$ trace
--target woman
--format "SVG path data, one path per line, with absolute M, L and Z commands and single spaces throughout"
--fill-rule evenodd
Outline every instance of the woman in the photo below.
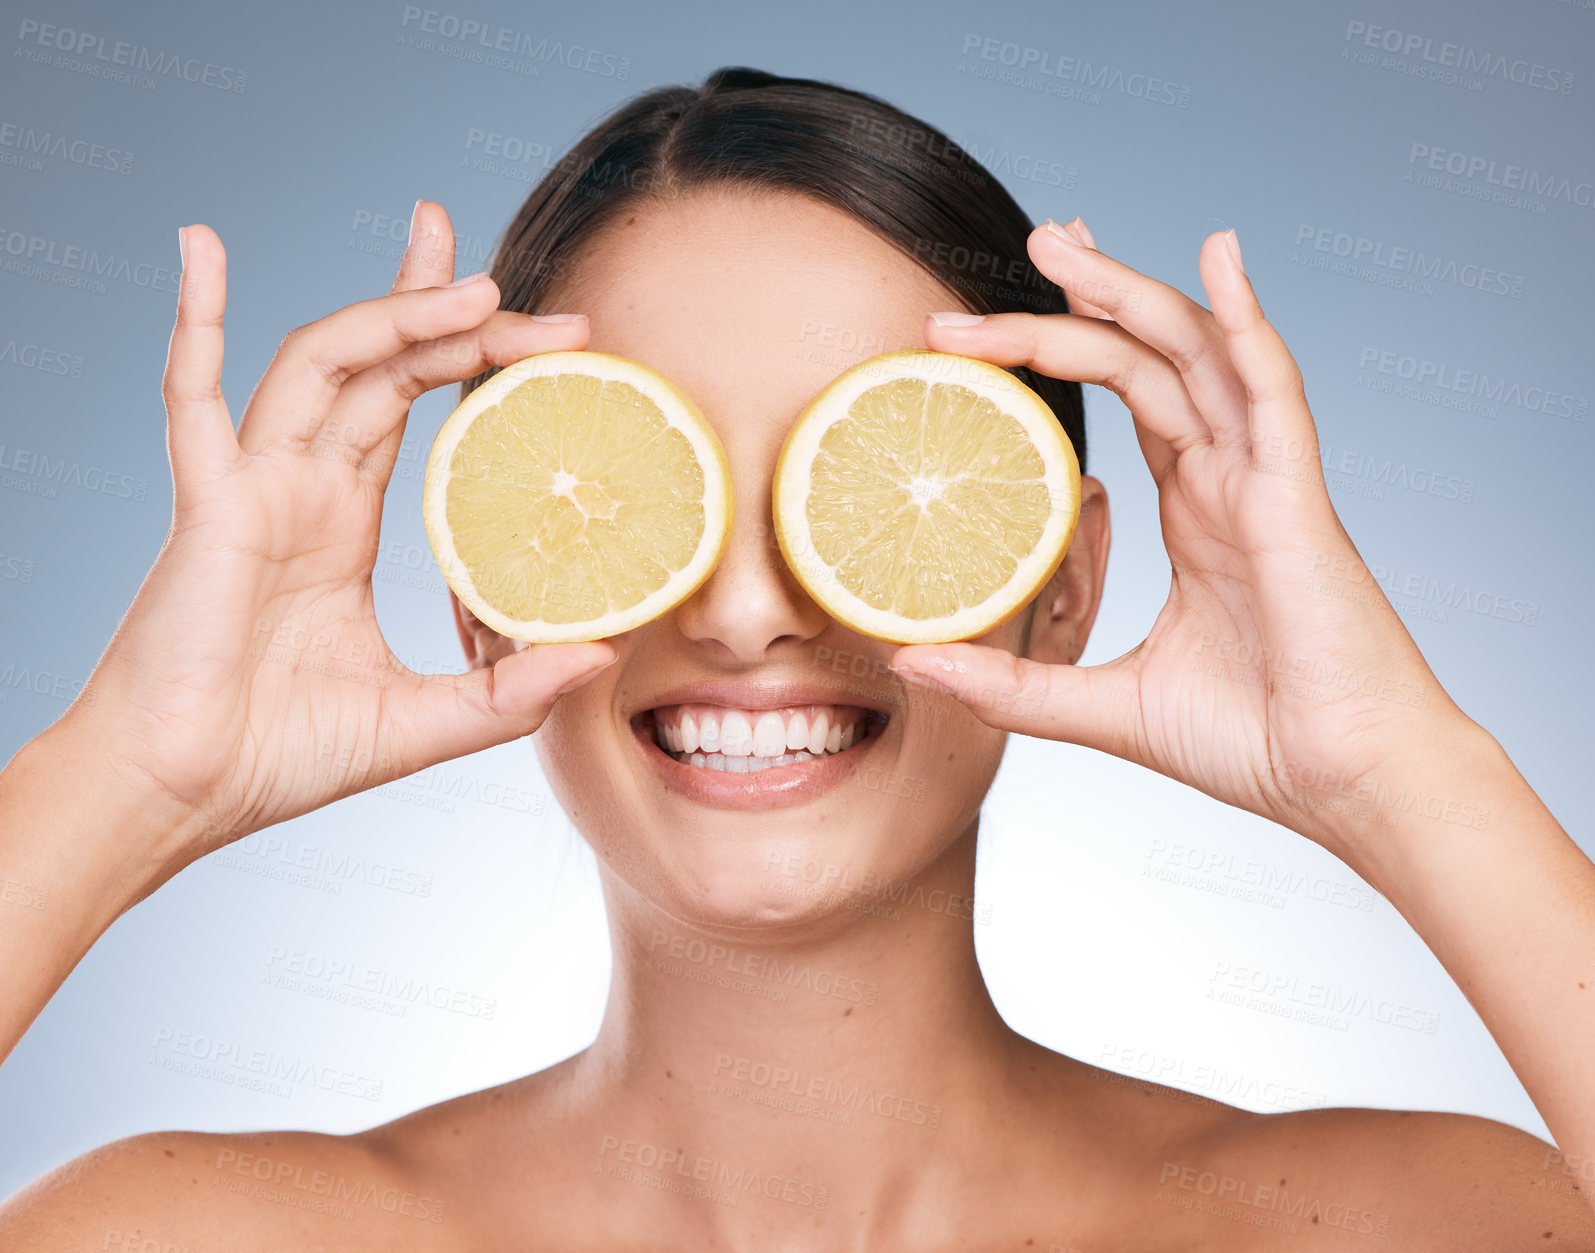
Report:
M 785 1248 L 1171 1249 L 1316 1246 L 1595 1250 L 1595 1222 L 1577 1176 L 1595 1150 L 1594 871 L 1491 738 L 1448 698 L 1364 566 L 1328 502 L 1298 369 L 1254 300 L 1232 232 L 1207 238 L 1199 264 L 1212 312 L 1098 252 L 1082 222 L 1036 228 L 936 130 L 870 97 L 809 81 L 725 69 L 700 88 L 652 92 L 606 119 L 533 194 L 504 241 L 493 275 L 453 281 L 453 230 L 440 205 L 419 201 L 394 290 L 290 333 L 234 430 L 220 392 L 225 255 L 212 231 L 187 227 L 179 308 L 165 380 L 176 503 L 169 540 L 79 700 L 0 773 L 0 850 L 9 876 L 45 891 L 52 909 L 0 912 L 7 960 L 0 1026 L 8 1050 L 106 925 L 189 863 L 243 835 L 432 764 L 531 733 L 550 785 L 599 860 L 616 958 L 608 1008 L 594 1045 L 551 1069 L 353 1134 L 141 1134 L 89 1153 L 22 1190 L 0 1210 L 0 1246 L 13 1251 L 79 1247 L 468 1249 Z M 892 885 L 895 900 L 969 902 L 979 811 L 1011 730 L 1102 748 L 1289 827 L 1338 855 L 1402 911 L 1473 1000 L 1563 1148 L 1474 1116 L 1345 1109 L 1261 1115 L 1113 1076 L 1018 1037 L 999 1018 L 981 981 L 967 908 L 866 909 L 867 884 Z M 1106 490 L 1088 475 L 1072 549 L 1025 611 L 975 642 L 896 648 L 852 633 L 817 609 L 783 566 L 766 520 L 775 452 L 801 405 L 852 359 L 921 344 L 1023 370 L 1085 453 L 1077 380 L 1108 386 L 1126 401 L 1159 493 L 1172 590 L 1145 643 L 1109 664 L 1077 669 L 1101 596 L 1110 538 Z M 732 542 L 709 580 L 669 615 L 607 642 L 519 648 L 453 605 L 470 672 L 417 677 L 393 660 L 373 619 L 370 583 L 383 495 L 413 399 L 535 353 L 588 347 L 659 368 L 698 402 L 727 446 L 737 508 Z M 666 753 L 659 727 L 727 710 L 788 710 L 857 727 L 857 742 L 829 759 L 728 775 Z M 1303 657 L 1374 678 L 1330 702 L 1304 701 L 1277 679 Z M 839 890 L 799 892 L 815 865 Z

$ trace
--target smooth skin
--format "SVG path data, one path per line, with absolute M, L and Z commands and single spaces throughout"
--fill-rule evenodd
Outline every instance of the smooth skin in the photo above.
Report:
M 529 733 L 557 798 L 598 855 L 616 958 L 609 1007 L 593 1046 L 554 1068 L 351 1135 L 151 1133 L 112 1143 L 52 1172 L 0 1206 L 0 1248 L 101 1247 L 110 1229 L 197 1249 L 1195 1249 L 1204 1248 L 1595 1249 L 1595 1222 L 1575 1169 L 1595 1151 L 1588 956 L 1595 951 L 1595 873 L 1493 740 L 1451 702 L 1357 555 L 1329 502 L 1313 450 L 1283 468 L 1269 448 L 1317 448 L 1298 370 L 1259 307 L 1225 233 L 1204 242 L 1199 265 L 1212 312 L 1096 251 L 1082 223 L 1032 234 L 1032 260 L 1073 296 L 1076 316 L 1004 315 L 957 327 L 928 316 L 957 302 L 909 259 L 836 210 L 796 197 L 703 193 L 640 208 L 593 247 L 550 302 L 590 319 L 545 324 L 499 310 L 490 280 L 452 289 L 452 230 L 440 205 L 421 201 L 395 290 L 290 334 L 233 434 L 219 391 L 225 259 L 212 231 L 192 226 L 166 385 L 175 496 L 173 534 L 78 702 L 0 772 L 0 865 L 48 893 L 54 909 L 0 911 L 0 1046 L 9 1049 L 108 923 L 191 861 L 247 833 L 431 764 Z M 1260 1115 L 1119 1077 L 1044 1049 L 1007 1029 L 986 994 L 967 915 L 912 906 L 889 918 L 837 895 L 796 895 L 768 868 L 787 857 L 964 901 L 972 895 L 979 808 L 1011 730 L 1099 747 L 1279 822 L 1340 856 L 1403 912 L 1473 1001 L 1565 1151 L 1505 1125 L 1464 1115 L 1347 1110 Z M 974 643 L 898 648 L 851 633 L 815 607 L 782 564 L 769 525 L 769 476 L 784 433 L 806 400 L 854 358 L 814 344 L 816 316 L 881 351 L 922 345 L 1107 386 L 1125 399 L 1158 489 L 1172 594 L 1145 642 L 1114 662 L 1080 669 L 1111 546 L 1106 491 L 1089 475 L 1071 551 L 1028 610 Z M 664 372 L 694 397 L 728 448 L 738 509 L 730 547 L 710 578 L 672 613 L 605 643 L 519 648 L 453 605 L 471 673 L 424 680 L 391 659 L 370 612 L 382 493 L 415 395 L 534 352 L 585 347 L 627 355 Z M 663 789 L 630 725 L 671 686 L 722 677 L 811 681 L 892 715 L 869 761 L 927 786 L 923 798 L 850 782 L 808 803 L 749 815 L 712 810 Z M 1306 704 L 1235 659 L 1243 642 L 1275 659 L 1322 658 L 1423 691 L 1422 704 L 1356 697 Z M 806 1091 L 858 1084 L 899 1099 L 841 1122 L 759 1103 L 716 1086 L 757 1065 L 788 1067 Z M 762 1183 L 728 1205 L 648 1183 L 643 1146 Z M 1490 814 L 1483 829 L 1411 812 L 1367 822 L 1373 784 L 1407 785 Z M 772 957 L 874 994 L 748 994 Z M 735 953 L 739 980 L 685 979 L 669 952 L 699 940 Z M 823 663 L 842 653 L 871 661 L 869 692 Z M 1212 641 L 1230 641 L 1228 679 L 1196 673 Z M 1197 1209 L 1205 1176 L 1226 1189 L 1220 1213 Z M 352 1218 L 305 1207 L 337 1190 Z M 1294 1232 L 1241 1220 L 1293 1212 Z

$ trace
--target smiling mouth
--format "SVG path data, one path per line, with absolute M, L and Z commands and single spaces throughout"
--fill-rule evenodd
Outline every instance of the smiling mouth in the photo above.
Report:
M 662 706 L 639 715 L 653 744 L 672 759 L 686 766 L 723 773 L 754 774 L 773 768 L 823 760 L 854 750 L 864 741 L 879 735 L 889 720 L 887 715 L 870 709 L 836 705 L 800 705 L 771 710 L 751 710 L 700 704 Z

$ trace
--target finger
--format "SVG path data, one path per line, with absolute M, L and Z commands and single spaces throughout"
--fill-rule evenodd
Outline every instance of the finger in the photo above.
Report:
M 619 658 L 613 645 L 603 641 L 534 645 L 503 656 L 490 668 L 479 668 L 460 675 L 418 675 L 394 709 L 391 749 L 400 768 L 406 774 L 528 735 L 542 725 L 560 692 L 582 683 Z
M 1071 296 L 1068 300 L 1070 312 L 1083 315 L 1105 319 L 1110 319 L 1110 315 L 1104 309 L 1081 296 Z M 1086 247 L 1096 249 L 1097 245 L 1091 233 L 1081 218 L 1077 216 L 1063 228 L 1068 231 Z
M 1234 230 L 1209 236 L 1199 256 L 1199 269 L 1218 325 L 1225 339 L 1248 403 L 1252 442 L 1258 447 L 1286 446 L 1277 441 L 1295 440 L 1317 452 L 1317 431 L 1306 399 L 1301 371 L 1277 330 L 1266 320 L 1244 268 Z
M 450 219 L 442 206 L 433 202 L 418 199 L 413 209 L 405 252 L 401 258 L 398 274 L 389 294 L 426 287 L 445 286 L 454 279 L 455 240 Z
M 459 281 L 461 285 L 410 290 L 352 304 L 288 334 L 250 400 L 239 430 L 239 445 L 251 455 L 274 444 L 301 451 L 316 439 L 343 385 L 354 375 L 393 356 L 412 343 L 440 338 L 480 325 L 498 308 L 499 290 L 488 275 Z
M 1211 442 L 1210 430 L 1190 398 L 1180 374 L 1169 361 L 1124 328 L 1111 321 L 1087 317 L 1010 313 L 987 315 L 977 323 L 939 325 L 929 317 L 924 334 L 928 346 L 936 350 L 972 356 L 1003 366 L 1024 365 L 1051 377 L 1101 385 L 1121 397 L 1136 422 L 1152 439 L 1148 463 L 1157 479 L 1180 451 Z
M 903 678 L 956 698 L 983 722 L 997 729 L 1077 744 L 1135 760 L 1127 729 L 1137 725 L 1134 673 L 1117 661 L 1086 667 L 1036 662 L 991 646 L 967 643 L 905 645 L 897 649 L 887 664 Z
M 1073 297 L 1083 297 L 1106 311 L 1111 318 L 1171 361 L 1182 376 L 1196 409 L 1212 432 L 1212 442 L 1224 446 L 1243 442 L 1248 434 L 1243 389 L 1225 350 L 1225 340 L 1210 312 L 1174 288 L 1151 278 L 1083 244 L 1052 222 L 1033 231 L 1028 240 L 1029 255 L 1040 270 Z
M 588 341 L 589 323 L 584 315 L 546 315 L 537 317 L 497 310 L 482 326 L 451 336 L 412 345 L 399 354 L 354 376 L 342 389 L 331 419 L 323 426 L 319 444 L 312 446 L 319 454 L 338 457 L 358 466 L 361 472 L 385 487 L 398 456 L 409 406 L 428 390 L 474 377 L 489 368 L 506 366 L 538 353 L 583 349 Z
M 217 475 L 235 463 L 240 454 L 231 419 L 221 388 L 224 342 L 223 324 L 226 298 L 226 254 L 219 238 L 208 226 L 192 225 L 179 231 L 183 259 L 176 316 L 162 382 L 162 394 L 168 416 L 168 451 L 173 470 L 174 493 L 181 501 L 190 485 Z

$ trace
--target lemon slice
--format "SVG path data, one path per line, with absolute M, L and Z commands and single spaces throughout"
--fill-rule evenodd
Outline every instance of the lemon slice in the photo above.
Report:
M 805 589 L 833 617 L 862 634 L 895 643 L 932 643 L 968 639 L 991 630 L 1017 613 L 1045 583 L 1069 545 L 1080 514 L 1080 473 L 1074 449 L 1047 403 L 1012 374 L 990 363 L 951 354 L 903 350 L 871 358 L 842 373 L 805 407 L 790 431 L 778 457 L 773 488 L 774 527 L 784 558 Z
M 732 514 L 730 467 L 722 444 L 695 405 L 665 376 L 625 358 L 593 351 L 542 353 L 507 366 L 467 396 L 442 426 L 433 444 L 423 486 L 423 522 L 441 573 L 457 596 L 482 622 L 508 637 L 539 643 L 594 640 L 627 631 L 663 614 L 691 594 L 710 574 L 728 543 Z

